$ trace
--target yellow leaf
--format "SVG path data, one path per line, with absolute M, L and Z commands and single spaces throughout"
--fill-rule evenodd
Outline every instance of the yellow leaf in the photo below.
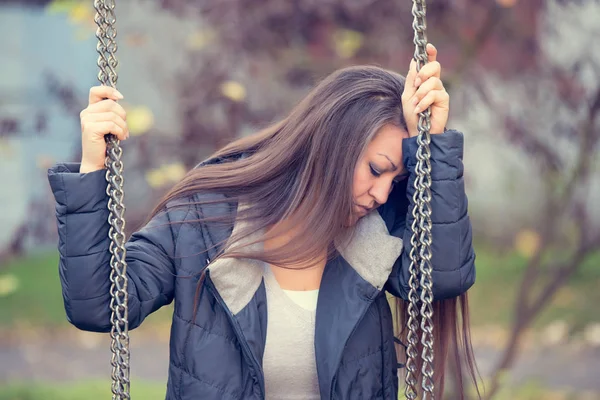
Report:
M 200 30 L 195 32 L 188 36 L 187 45 L 188 49 L 198 50 L 202 49 L 215 40 L 215 34 L 213 30 Z
M 173 182 L 176 182 L 180 180 L 184 177 L 186 173 L 185 166 L 181 163 L 174 163 L 167 165 L 163 166 L 163 171 L 165 178 Z
M 88 21 L 93 19 L 92 13 L 92 9 L 90 5 L 86 3 L 81 3 L 73 6 L 69 11 L 69 21 L 76 24 Z
M 148 107 L 144 106 L 139 106 L 127 109 L 127 122 L 131 135 L 136 136 L 142 135 L 148 131 L 154 124 L 154 116 L 152 112 Z
M 173 163 L 171 164 L 166 164 L 159 167 L 151 170 L 146 173 L 146 180 L 150 186 L 154 188 L 158 188 L 167 184 L 168 183 L 172 183 L 180 181 L 185 175 L 186 171 L 185 166 L 181 163 Z
M 333 38 L 333 42 L 334 48 L 339 57 L 344 58 L 349 58 L 355 55 L 362 46 L 364 41 L 364 37 L 362 33 L 355 31 L 342 29 L 334 33 Z
M 18 288 L 19 284 L 18 280 L 15 276 L 10 274 L 5 274 L 7 275 L 0 276 L 0 297 L 5 297 L 15 292 Z
M 60 13 L 67 13 L 81 2 L 80 0 L 54 0 L 47 5 L 46 6 L 46 11 L 53 14 Z
M 540 245 L 541 240 L 539 234 L 532 230 L 528 230 L 526 229 L 519 232 L 515 238 L 515 248 L 519 254 L 527 258 L 531 258 L 538 250 Z
M 238 82 L 234 81 L 225 81 L 221 86 L 221 93 L 226 97 L 234 101 L 238 102 L 244 100 L 246 96 L 246 90 L 244 86 Z
M 147 172 L 145 178 L 149 185 L 153 188 L 158 188 L 162 186 L 165 182 L 164 175 L 160 169 L 154 169 Z

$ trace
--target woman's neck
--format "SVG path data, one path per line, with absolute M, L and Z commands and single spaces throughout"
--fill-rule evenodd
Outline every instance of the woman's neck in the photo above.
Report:
M 272 271 L 275 277 L 282 289 L 300 291 L 314 290 L 319 288 L 321 280 L 327 259 L 327 247 L 309 259 L 290 264 L 283 266 L 270 265 Z M 293 247 L 293 241 L 295 240 L 300 229 L 293 224 L 288 224 L 285 220 L 277 224 L 282 233 L 278 234 L 274 237 L 269 239 L 264 242 L 264 250 L 269 250 L 283 248 L 289 245 Z M 287 224 L 292 227 L 286 227 Z

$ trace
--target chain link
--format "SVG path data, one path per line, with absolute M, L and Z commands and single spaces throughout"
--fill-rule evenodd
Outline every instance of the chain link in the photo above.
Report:
M 129 361 L 130 357 L 129 346 L 127 291 L 128 282 L 126 272 L 127 266 L 126 262 L 124 206 L 122 149 L 117 138 L 112 134 L 106 136 L 107 146 L 107 156 L 105 162 L 107 169 L 106 174 L 109 216 L 110 227 L 109 231 L 111 260 L 110 287 L 111 300 L 110 304 L 111 314 L 111 344 L 112 386 L 113 400 L 119 400 L 130 399 L 130 378 Z M 118 75 L 116 70 L 118 63 L 116 56 L 117 47 L 116 34 L 115 0 L 94 0 L 94 7 L 96 11 L 95 20 L 97 25 L 96 36 L 98 40 L 97 51 L 99 55 L 97 63 L 99 68 L 98 79 L 102 85 L 110 86 L 116 88 Z
M 420 327 L 422 350 L 421 357 L 422 361 L 421 368 L 423 399 L 434 400 L 433 339 L 433 310 L 432 305 L 433 299 L 431 270 L 431 245 L 432 241 L 431 230 L 432 225 L 430 199 L 431 201 L 430 124 L 430 108 L 420 113 L 418 125 L 418 143 L 416 173 L 413 198 L 411 248 L 409 255 L 411 261 L 409 268 L 410 277 L 409 282 L 408 327 L 406 357 L 406 382 L 405 395 L 407 399 L 412 400 L 416 399 L 418 395 L 417 386 L 417 366 L 416 362 L 418 341 L 419 337 L 418 332 Z M 429 61 L 426 50 L 427 41 L 426 32 L 426 5 L 425 0 L 414 0 L 412 9 L 415 51 L 414 56 L 417 63 L 417 72 Z M 419 309 L 421 318 L 420 326 L 418 325 Z

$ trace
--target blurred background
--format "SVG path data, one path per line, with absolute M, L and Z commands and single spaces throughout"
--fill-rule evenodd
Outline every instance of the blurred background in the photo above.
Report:
M 465 132 L 465 173 L 471 215 L 476 235 L 477 282 L 470 292 L 473 340 L 488 399 L 600 399 L 600 50 L 600 0 L 429 0 L 428 5 L 428 39 L 438 48 L 444 81 L 451 96 L 450 127 Z M 232 138 L 255 131 L 284 115 L 317 81 L 339 67 L 355 64 L 375 64 L 406 73 L 413 52 L 411 2 L 405 0 L 129 0 L 117 2 L 119 82 L 132 136 L 124 145 L 127 227 L 135 230 L 159 196 L 198 162 Z M 110 353 L 107 335 L 80 332 L 66 322 L 58 277 L 54 205 L 45 170 L 56 161 L 78 161 L 80 156 L 79 112 L 86 107 L 89 88 L 98 84 L 93 0 L 1 0 L 0 13 L 0 203 L 0 399 L 109 399 Z M 168 361 L 168 340 L 171 308 L 164 308 L 131 333 L 133 398 L 164 399 Z

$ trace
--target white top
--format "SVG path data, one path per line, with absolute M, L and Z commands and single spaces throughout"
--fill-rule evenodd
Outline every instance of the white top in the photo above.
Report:
M 316 310 L 319 290 L 301 291 L 286 290 L 282 289 L 285 294 L 295 303 L 306 310 L 315 312 Z
M 267 300 L 267 329 L 265 350 L 263 358 L 263 366 L 266 394 L 266 400 L 315 400 L 320 399 L 314 345 L 316 302 L 318 295 L 318 290 L 301 292 L 297 291 L 283 291 L 279 285 L 269 266 L 265 264 L 265 272 L 264 277 Z

